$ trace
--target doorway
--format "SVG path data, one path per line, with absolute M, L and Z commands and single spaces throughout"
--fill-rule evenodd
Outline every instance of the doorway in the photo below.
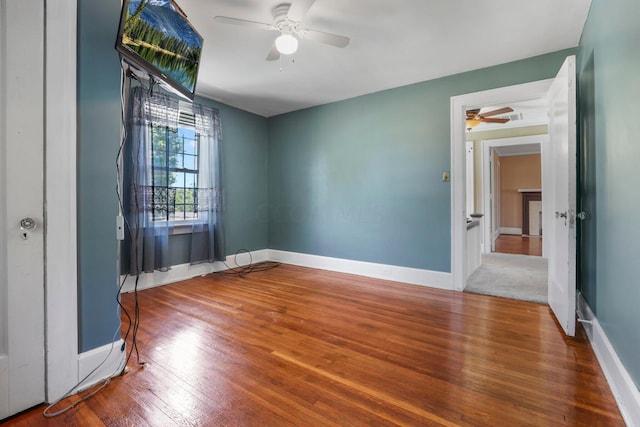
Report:
M 547 304 L 547 262 L 542 257 L 542 169 L 541 154 L 542 146 L 547 144 L 548 138 L 546 134 L 488 139 L 481 133 L 477 135 L 468 134 L 467 138 L 473 140 L 476 145 L 481 147 L 478 163 L 481 167 L 480 173 L 476 174 L 475 188 L 480 200 L 476 205 L 477 211 L 483 214 L 483 242 L 479 266 L 468 276 L 464 291 Z M 546 125 L 528 124 L 524 127 L 514 127 L 510 129 L 501 129 L 504 136 L 527 132 L 533 133 L 546 132 Z
M 547 144 L 548 138 L 546 134 L 504 138 L 488 140 L 479 139 L 477 144 L 482 147 L 480 160 L 481 173 L 476 175 L 475 186 L 482 202 L 477 204 L 477 211 L 483 213 L 485 219 L 483 234 L 483 253 L 495 252 L 539 256 L 543 256 L 542 196 L 544 192 L 542 186 L 543 167 L 541 160 L 542 146 Z M 547 131 L 545 126 L 532 126 L 517 130 L 534 132 Z
M 464 161 L 465 121 L 466 111 L 482 105 L 496 105 L 522 100 L 543 98 L 547 100 L 549 123 L 548 127 L 549 143 L 542 150 L 543 170 L 551 172 L 543 174 L 544 197 L 547 201 L 542 220 L 543 229 L 549 230 L 543 249 L 549 261 L 548 272 L 548 301 L 554 315 L 567 336 L 575 335 L 576 277 L 576 155 L 576 96 L 575 77 L 576 73 L 575 56 L 567 56 L 554 79 L 518 85 L 453 97 L 451 98 L 452 208 L 451 216 L 452 222 L 452 274 L 453 288 L 460 291 L 465 288 L 467 271 L 466 267 L 467 235 L 464 225 L 466 212 L 464 205 L 465 193 L 464 180 L 465 176 Z
M 466 160 L 465 146 L 461 142 L 466 140 L 466 130 L 464 116 L 466 110 L 478 108 L 488 105 L 506 105 L 510 103 L 545 99 L 551 85 L 552 79 L 528 83 L 454 97 L 451 102 L 452 110 L 452 146 L 452 262 L 453 288 L 462 292 L 466 285 L 466 260 L 465 256 L 466 242 L 465 229 L 459 224 L 464 224 L 468 214 L 465 208 L 466 200 L 465 158 Z M 549 229 L 546 225 L 549 221 L 548 214 L 542 217 L 542 229 Z M 541 155 L 544 160 L 545 152 L 545 147 L 541 145 Z M 542 179 L 544 184 L 545 176 L 544 170 Z M 487 246 L 485 232 L 485 251 Z

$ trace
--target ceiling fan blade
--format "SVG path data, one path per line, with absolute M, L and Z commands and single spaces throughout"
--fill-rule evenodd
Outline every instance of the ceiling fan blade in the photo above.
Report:
M 506 108 L 503 108 L 484 113 L 477 115 L 480 117 L 485 117 L 503 114 L 515 111 L 513 109 L 509 107 L 504 107 Z
M 482 117 L 481 119 L 480 117 L 480 121 L 487 123 L 499 123 L 504 124 L 511 120 L 508 118 L 486 118 Z
M 275 45 L 274 43 L 269 53 L 266 58 L 267 61 L 272 61 L 277 60 L 280 58 L 280 54 Z
M 350 42 L 350 38 L 345 36 L 313 30 L 305 29 L 299 32 L 300 38 L 326 44 L 337 47 L 343 48 L 347 46 Z
M 248 27 L 257 29 L 270 31 L 278 29 L 271 24 L 264 23 L 228 17 L 222 16 L 217 16 L 212 19 L 216 22 L 233 25 Z
M 294 0 L 291 5 L 287 14 L 288 18 L 293 21 L 301 22 L 312 5 L 314 4 L 315 0 Z

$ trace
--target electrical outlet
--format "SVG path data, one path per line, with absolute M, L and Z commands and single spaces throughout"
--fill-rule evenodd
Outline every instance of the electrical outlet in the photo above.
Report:
M 116 217 L 116 236 L 117 240 L 124 240 L 124 218 L 121 214 Z
M 445 182 L 449 182 L 450 180 L 450 175 L 449 171 L 444 171 L 442 174 L 442 181 Z

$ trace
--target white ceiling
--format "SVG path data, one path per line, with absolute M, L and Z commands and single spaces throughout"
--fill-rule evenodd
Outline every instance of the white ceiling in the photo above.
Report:
M 482 2 L 460 0 L 315 0 L 302 23 L 301 27 L 349 36 L 352 40 L 344 50 L 302 39 L 292 64 L 291 58 L 270 62 L 265 59 L 278 33 L 213 22 L 213 16 L 226 16 L 268 23 L 272 23 L 272 9 L 287 0 L 176 0 L 191 21 L 204 38 L 204 48 L 196 90 L 198 94 L 267 117 L 378 91 L 516 60 L 577 46 L 587 15 L 591 0 L 537 0 L 533 1 L 489 0 Z

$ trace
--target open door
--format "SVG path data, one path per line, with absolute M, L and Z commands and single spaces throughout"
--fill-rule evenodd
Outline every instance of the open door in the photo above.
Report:
M 17 1 L 0 0 L 0 40 L 17 41 L 0 46 L 0 420 L 44 401 L 45 397 L 44 270 L 43 181 L 44 121 L 44 2 L 40 0 Z
M 575 222 L 576 206 L 576 111 L 575 56 L 569 56 L 565 61 L 548 91 L 549 109 L 549 124 L 548 128 L 552 167 L 553 194 L 550 198 L 553 205 L 547 208 L 553 215 L 551 222 L 551 232 L 545 234 L 549 240 L 548 301 L 555 316 L 567 335 L 571 336 L 575 335 L 576 287 L 576 226 Z

